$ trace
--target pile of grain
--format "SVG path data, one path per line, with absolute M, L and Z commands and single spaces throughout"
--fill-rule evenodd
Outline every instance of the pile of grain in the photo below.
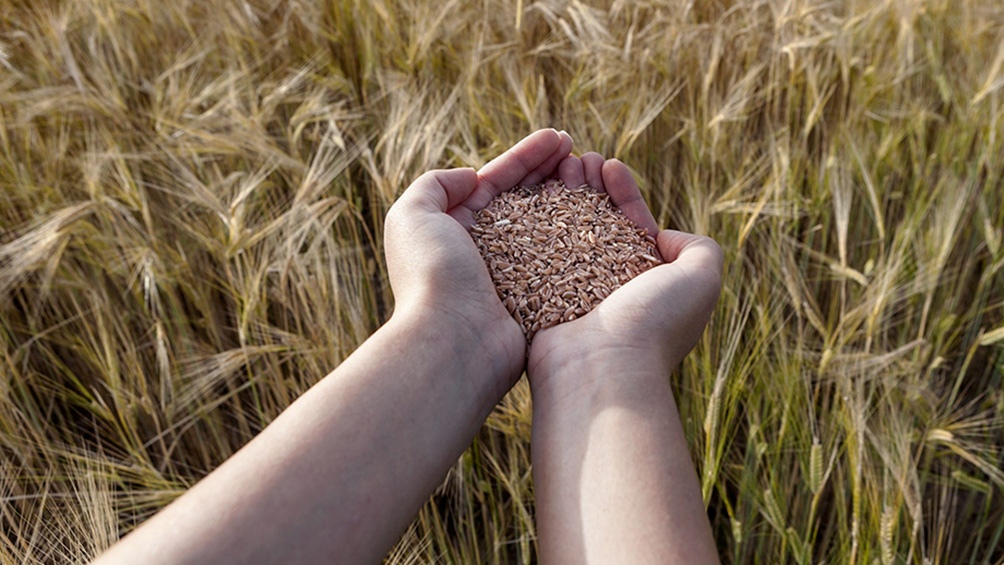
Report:
M 609 196 L 585 185 L 574 189 L 567 188 L 559 181 L 550 181 L 545 185 L 516 187 L 494 199 L 487 207 L 477 213 L 472 235 L 488 267 L 501 300 L 513 317 L 522 327 L 529 342 L 537 331 L 583 316 L 619 287 L 646 270 L 660 263 L 653 239 L 629 219 L 610 201 Z

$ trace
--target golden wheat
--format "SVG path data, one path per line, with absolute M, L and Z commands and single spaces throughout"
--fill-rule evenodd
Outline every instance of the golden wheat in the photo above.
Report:
M 1004 5 L 994 0 L 801 1 L 797 0 L 428 2 L 417 0 L 79 0 L 0 3 L 0 563 L 84 562 L 184 491 L 240 447 L 383 322 L 392 308 L 380 243 L 384 213 L 408 183 L 430 167 L 480 166 L 534 128 L 553 126 L 570 131 L 579 151 L 595 150 L 630 164 L 660 225 L 712 235 L 727 252 L 724 292 L 708 332 L 674 377 L 678 402 L 725 563 L 989 563 L 1004 561 L 1004 132 Z M 536 557 L 529 459 L 530 393 L 523 382 L 507 397 L 391 554 L 389 562 L 533 562 Z

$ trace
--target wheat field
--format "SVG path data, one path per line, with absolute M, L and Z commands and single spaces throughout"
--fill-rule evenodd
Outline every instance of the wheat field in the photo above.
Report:
M 671 377 L 724 563 L 978 564 L 1004 562 L 1004 4 L 996 0 L 607 0 L 175 0 L 0 0 L 0 563 L 86 562 L 176 497 L 243 445 L 386 320 L 392 308 L 381 244 L 383 215 L 408 183 L 428 168 L 481 165 L 530 131 L 549 126 L 569 131 L 579 152 L 595 150 L 631 166 L 660 225 L 712 235 L 726 251 L 725 291 L 701 343 Z M 387 559 L 389 563 L 535 563 L 534 496 L 529 464 L 530 394 L 523 381 L 505 399 Z

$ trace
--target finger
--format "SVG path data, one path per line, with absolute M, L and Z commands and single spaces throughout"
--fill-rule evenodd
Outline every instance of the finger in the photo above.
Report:
M 602 174 L 602 167 L 605 160 L 600 154 L 593 152 L 586 152 L 581 158 L 584 170 L 585 180 L 586 184 L 597 190 L 605 191 Z
M 712 239 L 708 237 L 671 230 L 662 230 L 657 236 L 657 246 L 665 262 L 692 269 L 697 269 L 705 271 L 720 278 L 724 261 L 724 255 L 720 246 Z
M 500 156 L 492 160 L 478 171 L 478 186 L 466 206 L 474 211 L 485 207 L 491 199 L 518 184 L 548 162 L 560 148 L 563 142 L 562 137 L 553 128 L 537 131 L 523 139 Z M 559 162 L 565 155 L 561 155 L 555 162 Z
M 458 168 L 460 169 L 437 170 L 430 171 L 423 174 L 405 190 L 400 199 L 403 205 L 429 212 L 445 212 L 459 205 L 468 199 L 477 186 L 477 172 L 472 168 Z
M 602 166 L 602 175 L 606 191 L 609 195 L 612 202 L 623 211 L 625 215 L 640 227 L 646 229 L 649 235 L 655 236 L 659 231 L 658 225 L 641 194 L 641 192 L 628 167 L 616 159 L 609 159 Z
M 572 138 L 565 131 L 559 132 L 560 142 L 557 149 L 541 164 L 535 169 L 514 185 L 535 185 L 553 176 L 560 163 L 570 154 L 573 144 Z
M 567 188 L 577 188 L 585 184 L 585 175 L 583 167 L 582 160 L 578 157 L 571 155 L 562 160 L 558 167 L 558 175 Z

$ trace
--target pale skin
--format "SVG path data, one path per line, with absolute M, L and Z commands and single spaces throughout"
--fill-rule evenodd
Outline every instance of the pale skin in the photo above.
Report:
M 638 225 L 657 235 L 657 247 L 666 264 L 649 270 L 616 291 L 585 317 L 538 332 L 531 347 L 527 371 L 533 399 L 532 461 L 535 487 L 539 552 L 543 563 L 717 563 L 717 553 L 668 377 L 697 342 L 720 294 L 722 250 L 709 238 L 668 230 L 660 231 L 627 167 L 616 160 L 607 160 L 593 152 L 579 157 L 569 156 L 559 166 L 559 175 L 568 187 L 584 183 L 607 192 L 615 204 Z
M 659 233 L 659 250 L 671 263 L 648 272 L 611 295 L 599 308 L 582 319 L 538 333 L 529 352 L 521 330 L 498 300 L 486 268 L 467 231 L 477 211 L 503 190 L 558 175 L 570 184 L 599 174 L 606 192 L 633 218 L 656 226 L 625 166 L 594 154 L 572 157 L 569 135 L 541 129 L 481 169 L 436 170 L 423 175 L 407 189 L 387 216 L 385 236 L 388 270 L 395 301 L 394 316 L 343 363 L 290 406 L 258 436 L 198 484 L 97 559 L 99 563 L 377 563 L 385 556 L 494 408 L 527 368 L 534 396 L 533 464 L 536 483 L 540 553 L 544 562 L 716 562 L 715 548 L 667 377 L 699 337 L 715 300 L 722 256 L 711 240 L 674 232 Z M 687 306 L 666 306 L 668 296 L 685 297 Z

